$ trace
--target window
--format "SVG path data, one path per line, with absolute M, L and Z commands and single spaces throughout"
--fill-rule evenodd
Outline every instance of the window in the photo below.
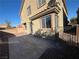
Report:
M 46 3 L 46 0 L 37 0 L 38 8 L 42 6 Z
M 28 17 L 31 13 L 31 6 L 28 6 L 27 11 L 27 15 Z
M 47 16 L 44 16 L 40 19 L 42 19 L 42 28 L 51 28 L 51 16 L 49 15 L 45 15 Z
M 46 16 L 46 24 L 47 28 L 50 28 L 51 26 L 51 16 Z

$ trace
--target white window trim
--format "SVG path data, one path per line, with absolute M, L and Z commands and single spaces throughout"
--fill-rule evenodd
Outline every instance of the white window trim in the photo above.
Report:
M 42 6 L 46 4 L 46 0 L 43 4 L 42 1 L 43 0 L 40 0 L 41 1 L 41 5 L 39 2 L 39 0 L 38 0 L 36 1 L 37 3 L 37 8 L 41 8 Z
M 43 26 L 42 22 L 42 18 L 40 18 L 41 20 L 41 29 L 43 29 L 42 24 Z M 47 28 L 46 23 L 46 17 L 45 20 L 45 28 Z M 50 16 L 51 18 L 51 15 L 44 15 L 46 16 L 42 16 L 45 17 Z M 51 27 L 50 26 L 50 28 L 51 28 Z
M 31 13 L 31 8 L 30 4 L 27 8 L 27 15 L 28 17 Z M 30 6 L 30 10 L 28 12 L 28 10 Z
M 55 14 L 55 30 L 57 33 L 59 25 L 58 20 L 59 22 L 58 17 L 58 16 L 59 15 Z M 57 18 L 56 19 L 56 17 L 57 17 Z M 57 24 L 56 25 L 56 23 L 57 23 Z

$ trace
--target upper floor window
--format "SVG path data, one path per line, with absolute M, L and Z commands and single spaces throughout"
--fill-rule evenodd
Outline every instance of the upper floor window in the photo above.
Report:
M 37 2 L 38 8 L 42 6 L 46 3 L 46 0 L 37 0 Z
M 28 6 L 27 9 L 27 15 L 28 17 L 31 13 L 31 6 Z

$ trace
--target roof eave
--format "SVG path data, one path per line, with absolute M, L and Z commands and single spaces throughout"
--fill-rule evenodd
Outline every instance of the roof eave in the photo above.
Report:
M 64 4 L 65 9 L 66 9 L 66 13 L 68 14 L 67 8 L 66 8 L 66 4 L 65 0 L 62 0 Z
M 21 16 L 21 14 L 23 7 L 25 0 L 22 0 L 19 13 L 19 16 Z

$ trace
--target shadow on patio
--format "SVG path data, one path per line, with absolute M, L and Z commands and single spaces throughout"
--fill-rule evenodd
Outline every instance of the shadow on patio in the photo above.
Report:
M 16 36 L 13 34 L 1 31 L 0 32 L 0 59 L 9 59 L 9 47 L 8 42 L 8 38 Z
M 61 39 L 56 37 L 58 39 L 54 40 L 50 40 L 50 43 L 54 43 L 53 42 L 57 43 L 57 46 L 55 47 L 51 47 L 45 50 L 45 52 L 41 55 L 39 59 L 78 59 L 79 57 L 79 48 L 72 45 L 67 44 L 64 40 Z

